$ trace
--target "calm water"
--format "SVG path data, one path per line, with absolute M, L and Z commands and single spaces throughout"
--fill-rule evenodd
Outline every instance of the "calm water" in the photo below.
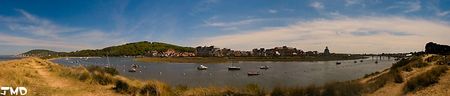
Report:
M 150 63 L 133 61 L 133 58 L 110 57 L 110 64 L 118 69 L 122 75 L 132 78 L 144 80 L 153 79 L 163 81 L 171 85 L 185 85 L 193 87 L 198 86 L 227 86 L 242 87 L 248 84 L 254 83 L 267 88 L 271 88 L 275 86 L 305 86 L 311 84 L 320 85 L 328 82 L 350 80 L 360 78 L 366 74 L 385 69 L 391 66 L 394 61 L 393 59 L 378 60 L 379 64 L 375 64 L 375 59 L 370 58 L 364 59 L 362 63 L 358 60 L 349 60 L 339 61 L 343 63 L 337 66 L 335 61 L 303 62 L 236 62 L 232 64 L 241 67 L 241 70 L 237 71 L 230 71 L 226 68 L 231 64 L 205 64 L 209 69 L 200 71 L 195 68 L 200 64 L 180 63 Z M 92 65 L 106 66 L 108 64 L 106 58 L 91 58 L 87 59 L 73 58 L 60 58 L 52 61 L 67 66 Z M 128 72 L 131 64 L 136 64 L 142 66 L 139 72 L 132 73 Z M 257 71 L 261 73 L 261 75 L 255 76 L 248 76 L 246 72 Z M 262 65 L 267 65 L 272 68 L 265 70 L 258 69 Z M 356 63 L 353 61 L 359 61 Z
M 9 60 L 17 59 L 20 57 L 16 57 L 12 55 L 0 55 L 0 61 L 4 61 Z

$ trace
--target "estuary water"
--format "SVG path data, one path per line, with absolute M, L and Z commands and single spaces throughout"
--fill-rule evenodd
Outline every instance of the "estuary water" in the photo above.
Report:
M 4 61 L 9 60 L 18 59 L 21 57 L 17 57 L 13 55 L 0 55 L 0 61 Z
M 199 70 L 195 69 L 201 64 L 185 63 L 156 63 L 140 62 L 134 61 L 134 58 L 118 57 L 109 57 L 109 65 L 107 58 L 92 57 L 90 58 L 61 58 L 52 60 L 53 62 L 61 64 L 65 66 L 78 66 L 82 65 L 85 66 L 89 65 L 108 66 L 114 67 L 119 70 L 120 74 L 130 78 L 145 80 L 157 80 L 165 82 L 172 86 L 179 85 L 185 85 L 190 87 L 207 86 L 223 86 L 242 87 L 248 84 L 257 84 L 265 88 L 272 88 L 276 86 L 305 86 L 313 84 L 318 85 L 324 84 L 330 82 L 351 80 L 363 77 L 366 74 L 383 70 L 390 67 L 395 61 L 394 59 L 378 59 L 372 58 L 353 60 L 327 61 L 305 62 L 307 61 L 283 62 L 253 62 L 247 61 L 219 64 L 202 64 L 209 68 L 206 70 Z M 136 64 L 142 67 L 138 69 L 138 72 L 128 72 L 132 64 Z M 231 65 L 238 66 L 242 68 L 240 70 L 234 71 L 230 71 L 226 68 Z M 262 74 L 255 76 L 248 76 L 247 72 L 258 72 Z M 258 68 L 264 65 L 271 66 L 266 70 Z M 338 66 L 336 62 L 342 62 Z

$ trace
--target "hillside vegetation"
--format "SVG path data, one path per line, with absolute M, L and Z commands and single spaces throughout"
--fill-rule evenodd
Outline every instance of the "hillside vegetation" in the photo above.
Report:
M 53 56 L 107 56 L 105 55 L 114 56 L 131 56 L 146 55 L 146 53 L 152 51 L 156 51 L 161 52 L 166 51 L 169 49 L 173 49 L 178 52 L 194 52 L 194 48 L 190 47 L 184 47 L 165 43 L 155 42 L 142 41 L 140 42 L 129 43 L 125 44 L 116 46 L 107 47 L 102 49 L 88 50 L 82 50 L 71 52 L 56 52 L 48 50 L 33 50 L 23 53 L 22 55 L 32 56 L 45 57 L 47 58 Z
M 31 50 L 27 52 L 23 53 L 22 54 L 22 55 L 33 56 L 41 57 L 46 56 L 55 56 L 64 55 L 67 53 L 63 52 L 57 52 L 49 50 L 41 49 L 33 49 L 35 50 Z
M 142 42 L 127 43 L 127 44 L 115 46 L 107 47 L 102 49 L 96 50 L 84 50 L 72 52 L 69 53 L 70 56 L 107 56 L 105 55 L 114 56 L 130 56 L 145 55 L 147 51 L 148 52 L 153 51 L 163 52 L 161 51 L 166 51 L 169 49 L 173 49 L 178 52 L 194 52 L 194 48 L 190 47 L 183 47 L 175 45 L 165 43 L 155 42 L 142 41 Z

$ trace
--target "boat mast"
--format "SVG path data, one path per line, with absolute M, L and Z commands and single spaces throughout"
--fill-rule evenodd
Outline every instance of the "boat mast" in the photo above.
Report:
M 107 53 L 106 58 L 107 56 L 107 60 L 108 66 L 112 66 L 110 64 L 110 61 L 108 55 L 110 53 Z

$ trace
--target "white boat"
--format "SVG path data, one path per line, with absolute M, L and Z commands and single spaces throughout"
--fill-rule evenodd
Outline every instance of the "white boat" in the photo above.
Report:
M 263 69 L 269 69 L 269 66 L 265 65 L 266 66 L 261 66 L 258 68 Z
M 196 68 L 199 70 L 205 70 L 209 67 L 203 66 L 205 65 L 201 65 Z
M 138 67 L 140 67 L 138 65 L 134 64 L 133 63 L 130 70 L 129 68 L 129 72 L 136 72 Z
M 136 72 L 138 70 L 136 68 L 132 68 L 128 71 L 131 72 Z
M 228 70 L 240 70 L 240 67 L 234 66 L 230 66 L 229 65 Z

